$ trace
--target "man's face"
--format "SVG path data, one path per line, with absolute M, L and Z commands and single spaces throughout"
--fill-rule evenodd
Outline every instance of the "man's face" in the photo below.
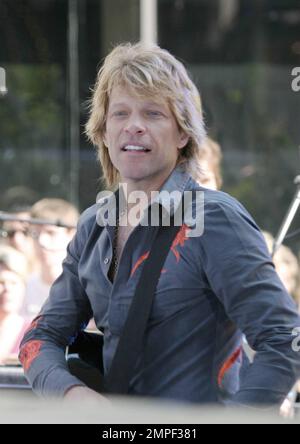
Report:
M 21 277 L 16 274 L 0 264 L 0 311 L 7 314 L 11 314 L 18 313 L 21 308 L 24 299 L 25 289 L 25 285 Z
M 188 138 L 179 128 L 166 100 L 155 97 L 140 97 L 130 88 L 123 86 L 115 86 L 112 91 L 109 102 L 106 129 L 104 136 L 104 143 L 108 147 L 111 160 L 116 169 L 120 172 L 122 182 L 141 182 L 154 181 L 167 178 L 176 166 L 180 150 L 186 146 Z

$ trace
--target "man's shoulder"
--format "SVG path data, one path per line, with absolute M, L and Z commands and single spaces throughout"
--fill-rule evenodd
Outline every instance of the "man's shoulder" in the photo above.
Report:
M 99 204 L 95 204 L 85 209 L 87 210 L 84 210 L 80 217 L 80 221 L 79 221 L 81 225 L 92 224 L 96 221 L 97 212 L 99 208 Z
M 204 205 L 205 209 L 215 209 L 217 208 L 222 209 L 225 211 L 229 211 L 248 212 L 244 207 L 237 199 L 230 195 L 222 191 L 213 190 L 203 187 L 195 182 L 193 182 L 190 191 L 202 193 Z
M 205 202 L 206 206 L 212 207 L 216 207 L 217 206 L 222 208 L 225 210 L 241 211 L 246 211 L 242 204 L 235 198 L 232 196 L 222 191 L 206 190 L 205 195 Z

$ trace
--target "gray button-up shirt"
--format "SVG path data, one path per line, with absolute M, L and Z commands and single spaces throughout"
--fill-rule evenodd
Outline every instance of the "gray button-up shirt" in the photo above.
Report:
M 181 167 L 177 167 L 167 181 L 161 191 L 176 191 L 199 190 L 204 193 L 204 232 L 196 237 L 189 237 L 190 223 L 185 222 L 170 251 L 161 275 L 148 325 L 143 352 L 138 361 L 135 374 L 130 386 L 130 394 L 156 397 L 195 402 L 220 402 L 230 394 L 237 403 L 279 403 L 286 395 L 300 375 L 300 355 L 292 348 L 293 330 L 300 325 L 300 321 L 295 304 L 286 292 L 275 271 L 263 237 L 256 224 L 241 204 L 226 194 L 201 188 Z M 62 274 L 53 286 L 49 299 L 23 340 L 20 357 L 27 376 L 35 391 L 43 395 L 50 394 L 62 395 L 67 389 L 81 383 L 68 372 L 63 351 L 77 333 L 93 316 L 99 329 L 104 330 L 103 360 L 106 373 L 110 367 L 143 266 L 149 254 L 153 232 L 140 224 L 133 231 L 128 240 L 113 285 L 108 277 L 112 259 L 115 227 L 108 223 L 102 228 L 96 222 L 101 203 L 85 211 L 80 220 L 77 233 L 69 247 Z M 246 335 L 248 342 L 257 353 L 253 364 L 240 376 L 242 332 Z

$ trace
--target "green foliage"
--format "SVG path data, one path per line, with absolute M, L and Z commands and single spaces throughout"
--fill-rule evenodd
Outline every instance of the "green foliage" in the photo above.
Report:
M 0 150 L 10 147 L 24 149 L 60 147 L 64 137 L 65 123 L 64 119 L 65 111 L 64 95 L 65 85 L 63 75 L 59 67 L 55 65 L 10 65 L 5 67 L 7 74 L 8 95 L 0 101 Z

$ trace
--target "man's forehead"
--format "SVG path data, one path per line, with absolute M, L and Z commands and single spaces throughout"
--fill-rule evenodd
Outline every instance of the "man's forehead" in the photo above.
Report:
M 112 88 L 109 98 L 110 106 L 118 106 L 128 104 L 128 102 L 137 100 L 146 105 L 156 105 L 168 107 L 168 102 L 166 98 L 161 94 L 154 93 L 150 91 L 141 90 L 126 86 L 119 85 Z

